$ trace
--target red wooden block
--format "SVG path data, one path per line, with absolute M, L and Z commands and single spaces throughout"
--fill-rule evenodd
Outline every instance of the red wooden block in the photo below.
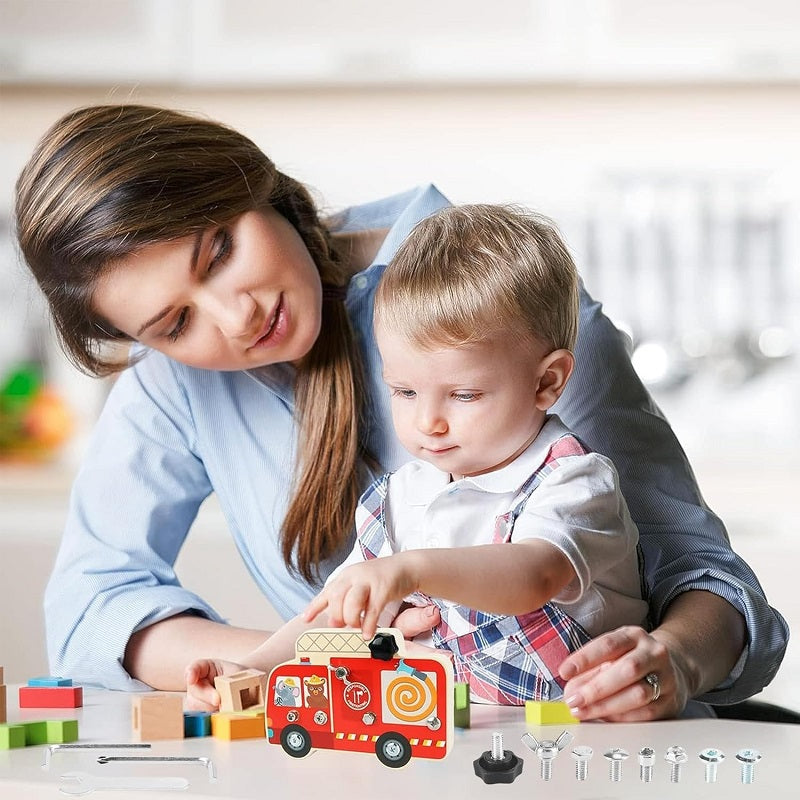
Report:
M 20 686 L 19 691 L 19 708 L 77 708 L 82 707 L 83 703 L 82 687 L 42 687 Z

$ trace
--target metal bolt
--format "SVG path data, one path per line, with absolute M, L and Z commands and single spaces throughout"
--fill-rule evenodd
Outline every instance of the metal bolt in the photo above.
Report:
M 502 733 L 498 732 L 494 732 L 492 735 L 491 758 L 495 761 L 499 761 L 503 759 L 503 740 Z
M 754 769 L 756 764 L 760 761 L 762 756 L 759 751 L 751 749 L 742 749 L 736 753 L 736 759 L 741 763 L 741 782 L 744 784 L 751 784 L 754 780 Z
M 672 746 L 667 749 L 665 756 L 665 760 L 671 765 L 670 776 L 671 783 L 678 783 L 680 779 L 681 769 L 682 765 L 688 761 L 688 756 L 684 748 L 677 746 Z
M 604 757 L 609 761 L 609 777 L 612 782 L 619 782 L 621 779 L 622 762 L 629 757 L 629 753 L 625 750 L 621 748 L 612 748 L 604 753 Z
M 550 780 L 552 776 L 552 763 L 560 751 L 566 747 L 572 740 L 573 735 L 565 730 L 555 741 L 551 740 L 547 740 L 537 741 L 535 737 L 529 733 L 523 735 L 522 740 L 530 749 L 534 751 L 540 760 L 540 771 L 542 779 L 546 781 Z
M 699 753 L 699 757 L 705 766 L 705 781 L 709 783 L 715 782 L 717 778 L 717 770 L 718 764 L 722 762 L 725 757 L 723 752 L 714 748 L 706 748 Z
M 588 773 L 588 762 L 591 758 L 593 754 L 592 748 L 588 746 L 577 746 L 572 751 L 572 756 L 576 762 L 576 779 L 579 781 L 586 781 Z
M 642 747 L 638 753 L 638 760 L 640 767 L 640 781 L 647 783 L 652 781 L 653 766 L 655 762 L 655 752 L 653 748 L 649 747 Z

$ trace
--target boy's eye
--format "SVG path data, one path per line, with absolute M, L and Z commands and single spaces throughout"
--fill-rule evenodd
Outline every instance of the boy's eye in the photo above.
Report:
M 479 398 L 479 394 L 472 392 L 458 392 L 453 394 L 453 398 L 461 402 L 470 402 Z
M 408 399 L 411 399 L 416 396 L 416 392 L 411 389 L 403 389 L 395 388 L 392 392 L 393 395 Z

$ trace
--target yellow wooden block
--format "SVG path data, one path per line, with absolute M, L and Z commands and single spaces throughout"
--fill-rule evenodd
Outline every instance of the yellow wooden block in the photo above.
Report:
M 220 739 L 231 740 L 266 737 L 265 721 L 263 713 L 256 715 L 226 712 L 218 712 L 211 715 L 211 728 L 212 736 Z
M 563 701 L 532 701 L 530 700 L 525 702 L 525 719 L 527 724 L 536 725 L 574 724 L 580 722 L 571 713 L 568 706 Z

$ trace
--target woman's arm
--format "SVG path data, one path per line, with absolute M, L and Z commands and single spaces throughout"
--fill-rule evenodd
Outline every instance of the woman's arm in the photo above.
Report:
M 564 692 L 565 699 L 579 719 L 607 719 L 612 721 L 635 722 L 676 716 L 681 713 L 688 700 L 710 690 L 724 681 L 734 667 L 745 645 L 745 626 L 743 616 L 723 598 L 709 592 L 694 590 L 679 595 L 668 607 L 661 625 L 651 633 L 634 626 L 623 627 L 599 637 L 565 659 L 560 668 L 562 678 L 568 679 Z M 660 696 L 653 702 L 653 688 L 643 680 L 651 672 L 659 676 Z
M 761 690 L 772 679 L 782 659 L 788 639 L 788 627 L 780 614 L 769 606 L 762 589 L 748 565 L 732 551 L 723 524 L 705 505 L 686 457 L 671 428 L 633 370 L 621 336 L 604 315 L 601 307 L 582 289 L 579 334 L 576 350 L 576 368 L 560 400 L 553 409 L 591 448 L 611 458 L 619 472 L 621 488 L 640 533 L 640 543 L 644 558 L 644 578 L 653 622 L 659 627 L 669 619 L 667 639 L 676 652 L 675 661 L 692 657 L 714 666 L 709 674 L 717 674 L 726 660 L 716 635 L 696 639 L 692 633 L 706 604 L 695 610 L 693 604 L 705 592 L 718 596 L 713 606 L 730 628 L 738 613 L 744 621 L 746 633 L 733 639 L 747 647 L 743 660 L 728 680 L 708 686 L 706 679 L 698 682 L 701 700 L 719 703 L 735 703 Z M 660 667 L 672 671 L 671 663 L 652 657 L 647 647 L 638 671 L 646 674 Z M 631 676 L 630 685 L 642 684 L 640 677 Z M 654 642 L 661 635 L 656 627 Z
M 218 659 L 245 664 L 247 656 L 259 647 L 270 634 L 266 632 L 235 627 L 189 614 L 180 614 L 151 625 L 133 634 L 126 649 L 123 665 L 130 675 L 156 689 L 171 691 L 182 691 L 186 688 L 185 669 L 190 662 L 203 658 Z
M 191 427 L 190 416 L 166 359 L 147 356 L 140 364 L 125 371 L 115 384 L 95 428 L 84 461 L 73 486 L 65 530 L 56 562 L 45 595 L 45 612 L 51 672 L 70 676 L 76 680 L 129 691 L 148 688 L 123 669 L 122 661 L 132 632 L 190 610 L 221 622 L 211 607 L 179 584 L 172 566 L 200 505 L 211 489 L 202 463 L 190 450 L 185 431 Z M 181 679 L 185 660 L 169 685 Z

